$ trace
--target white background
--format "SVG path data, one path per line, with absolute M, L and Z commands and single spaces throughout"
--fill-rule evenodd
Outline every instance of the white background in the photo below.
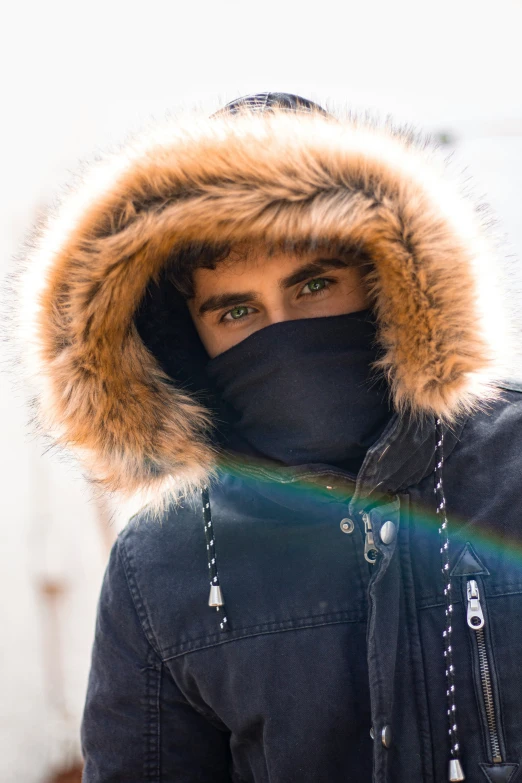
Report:
M 451 135 L 455 152 L 498 213 L 514 249 L 522 256 L 522 121 L 521 58 L 522 4 L 517 0 L 442 0 L 437 3 L 404 0 L 369 2 L 243 2 L 124 2 L 120 0 L 30 3 L 18 0 L 0 18 L 1 125 L 0 164 L 0 273 L 4 274 L 37 212 L 49 202 L 80 160 L 115 142 L 153 116 L 159 119 L 170 109 L 198 105 L 210 112 L 239 95 L 269 90 L 293 92 L 335 108 L 368 109 L 427 130 Z M 0 780 L 4 783 L 45 781 L 50 772 L 79 754 L 78 726 L 84 694 L 96 599 L 109 543 L 114 534 L 81 482 L 68 468 L 42 455 L 43 446 L 28 436 L 19 400 L 5 379 L 1 378 L 0 405 L 0 529 L 2 544 L 0 548 Z

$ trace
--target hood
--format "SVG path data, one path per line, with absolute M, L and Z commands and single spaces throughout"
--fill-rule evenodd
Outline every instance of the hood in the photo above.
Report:
M 126 495 L 142 492 L 148 500 L 205 485 L 216 459 L 211 410 L 186 385 L 176 383 L 142 339 L 135 318 L 148 286 L 162 277 L 175 247 L 184 242 L 286 241 L 343 243 L 362 251 L 373 262 L 369 280 L 383 354 L 381 366 L 387 377 L 396 409 L 404 415 L 434 415 L 448 423 L 496 396 L 504 370 L 508 333 L 499 281 L 499 263 L 487 225 L 487 216 L 465 194 L 436 149 L 425 140 L 379 122 L 324 114 L 323 110 L 259 112 L 245 104 L 241 111 L 206 116 L 190 111 L 145 132 L 84 170 L 38 231 L 14 276 L 14 329 L 20 366 L 38 427 L 56 444 L 75 454 L 97 487 Z

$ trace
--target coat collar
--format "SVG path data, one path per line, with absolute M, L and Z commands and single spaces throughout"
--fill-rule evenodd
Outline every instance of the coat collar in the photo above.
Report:
M 420 420 L 412 417 L 394 414 L 382 434 L 369 450 L 357 476 L 352 476 L 337 467 L 317 463 L 288 467 L 249 458 L 224 455 L 221 461 L 221 469 L 226 473 L 232 473 L 258 482 L 258 489 L 264 494 L 272 496 L 278 485 L 301 484 L 312 484 L 344 495 L 350 503 L 350 514 L 355 515 L 363 506 L 417 484 L 433 472 L 435 465 L 435 450 L 436 442 L 435 417 L 427 416 Z M 444 425 L 444 455 L 447 460 L 457 443 L 468 417 L 462 416 L 451 426 Z M 263 493 L 263 483 L 267 489 Z

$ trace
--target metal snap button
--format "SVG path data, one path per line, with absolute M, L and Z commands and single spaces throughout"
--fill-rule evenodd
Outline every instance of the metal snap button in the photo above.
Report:
M 370 736 L 373 741 L 375 739 L 375 735 L 373 727 L 373 725 L 370 729 Z
M 383 747 L 390 748 L 392 741 L 392 733 L 390 725 L 385 725 L 382 730 L 381 735 L 381 739 Z
M 389 520 L 384 522 L 380 530 L 379 536 L 383 544 L 388 545 L 392 543 L 395 540 L 397 532 L 397 526 L 391 521 Z
M 342 531 L 343 532 L 349 534 L 353 533 L 354 529 L 354 522 L 349 518 L 343 518 L 340 523 L 340 527 Z

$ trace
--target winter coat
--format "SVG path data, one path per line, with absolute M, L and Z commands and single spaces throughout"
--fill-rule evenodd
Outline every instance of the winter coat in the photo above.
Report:
M 82 733 L 86 783 L 161 781 L 249 783 L 434 782 L 465 777 L 471 783 L 522 781 L 522 531 L 522 387 L 508 380 L 513 358 L 499 263 L 483 213 L 463 194 L 433 148 L 407 133 L 351 119 L 279 111 L 207 118 L 179 118 L 160 132 L 151 131 L 94 167 L 36 240 L 20 278 L 20 334 L 29 335 L 23 355 L 41 428 L 78 455 L 98 487 L 127 494 L 141 492 L 144 505 L 120 535 L 112 551 L 101 593 Z M 167 272 L 177 242 L 245 240 L 346 241 L 372 261 L 371 289 L 386 373 L 396 412 L 355 477 L 325 464 L 285 467 L 234 456 L 212 435 L 211 409 L 191 386 L 193 353 L 176 321 Z M 148 306 L 156 308 L 155 322 L 142 315 Z

